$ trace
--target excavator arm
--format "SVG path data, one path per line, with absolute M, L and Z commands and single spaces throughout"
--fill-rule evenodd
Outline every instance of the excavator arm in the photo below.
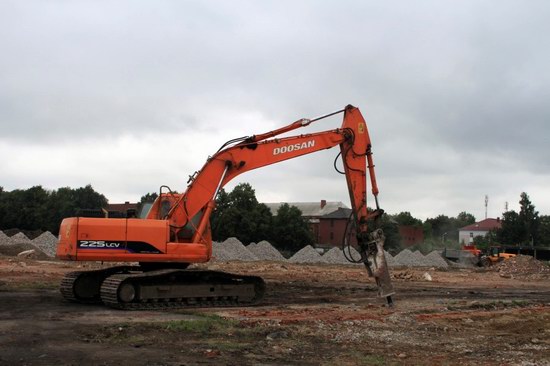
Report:
M 274 131 L 230 141 L 208 159 L 200 171 L 191 176 L 185 193 L 161 192 L 145 219 L 73 218 L 65 219 L 61 226 L 57 257 L 70 260 L 99 260 L 164 264 L 207 262 L 212 256 L 212 242 L 209 222 L 219 190 L 235 177 L 248 171 L 333 147 L 339 145 L 352 206 L 353 216 L 361 257 L 357 260 L 364 263 L 370 276 L 374 277 L 378 285 L 379 295 L 386 298 L 390 305 L 393 291 L 383 251 L 384 236 L 380 229 L 369 233 L 367 222 L 383 213 L 378 206 L 378 190 L 372 157 L 371 142 L 366 123 L 358 108 L 348 105 L 345 109 L 310 120 L 302 119 Z M 314 122 L 338 113 L 344 113 L 342 127 L 333 130 L 287 137 L 278 136 L 307 126 Z M 367 209 L 367 173 L 369 177 L 376 208 L 373 212 Z
M 340 145 L 343 162 L 353 210 L 357 222 L 366 223 L 367 219 L 377 215 L 380 211 L 368 212 L 366 202 L 367 183 L 366 179 L 367 169 L 371 180 L 372 189 L 377 209 L 378 205 L 377 197 L 378 191 L 372 158 L 371 143 L 366 124 L 359 110 L 351 105 L 342 110 L 329 114 L 344 113 L 344 120 L 340 129 L 283 138 L 274 138 L 283 133 L 307 126 L 313 122 L 327 117 L 323 116 L 312 120 L 302 119 L 280 129 L 259 135 L 249 137 L 234 145 L 220 150 L 206 162 L 202 169 L 191 177 L 186 192 L 178 197 L 164 216 L 161 216 L 162 198 L 158 199 L 147 218 L 167 219 L 174 231 L 184 228 L 200 211 L 204 212 L 198 225 L 193 223 L 195 234 L 193 242 L 199 241 L 203 232 L 200 228 L 204 228 L 209 219 L 208 208 L 212 208 L 219 189 L 237 176 L 248 171 Z M 166 194 L 165 199 L 173 201 L 173 195 Z
M 211 213 L 215 206 L 215 199 L 220 188 L 237 176 L 248 171 L 336 146 L 340 146 L 358 239 L 362 252 L 362 258 L 358 260 L 365 264 L 370 275 L 376 279 L 380 296 L 385 296 L 390 303 L 393 292 L 383 250 L 384 237 L 382 231 L 368 232 L 367 221 L 381 214 L 378 202 L 378 190 L 372 155 L 372 146 L 366 123 L 358 108 L 349 105 L 344 109 L 312 120 L 302 119 L 279 129 L 247 138 L 233 146 L 222 149 L 209 159 L 200 172 L 193 176 L 187 190 L 173 205 L 166 217 L 170 222 L 171 227 L 176 233 L 190 223 L 190 219 L 202 211 L 202 215 L 197 225 L 193 225 L 194 234 L 191 241 L 195 243 L 200 242 L 206 243 L 210 240 L 209 223 Z M 343 123 L 340 129 L 283 138 L 276 138 L 281 134 L 305 127 L 316 121 L 340 113 L 344 113 Z M 367 169 L 377 210 L 369 212 L 367 208 Z

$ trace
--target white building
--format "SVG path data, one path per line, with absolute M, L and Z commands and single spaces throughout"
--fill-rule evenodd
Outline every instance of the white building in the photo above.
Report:
M 473 243 L 473 238 L 477 236 L 485 236 L 489 232 L 496 229 L 501 228 L 501 222 L 499 218 L 495 219 L 489 218 L 464 227 L 459 229 L 459 243 L 463 245 L 468 245 Z

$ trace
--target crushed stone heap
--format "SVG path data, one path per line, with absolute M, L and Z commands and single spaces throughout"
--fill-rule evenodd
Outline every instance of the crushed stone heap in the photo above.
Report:
M 412 251 L 412 255 L 416 264 L 416 266 L 423 267 L 427 267 L 432 266 L 430 261 L 419 251 L 414 251 L 413 253 Z
M 46 231 L 32 241 L 34 245 L 47 255 L 51 257 L 55 257 L 58 238 L 48 231 Z
M 0 245 L 7 245 L 12 243 L 12 241 L 10 237 L 6 235 L 3 231 L 0 231 Z
M 404 249 L 395 256 L 394 258 L 398 263 L 401 266 L 411 266 L 411 267 L 416 265 L 416 261 L 415 258 L 412 253 L 409 249 Z
M 30 241 L 24 242 L 20 241 L 16 241 L 11 243 L 0 246 L 0 255 L 10 256 L 14 257 L 23 252 L 32 250 L 33 251 L 32 255 L 28 256 L 27 258 L 43 260 L 50 259 L 50 257 L 44 253 L 39 249 Z
M 495 268 L 502 277 L 532 278 L 534 279 L 550 277 L 550 266 L 546 265 L 540 261 L 536 260 L 534 257 L 525 255 L 517 255 L 517 256 L 501 262 L 496 265 Z
M 24 233 L 20 232 L 11 237 L 11 241 L 14 242 L 30 242 L 30 240 Z
M 425 256 L 426 259 L 431 263 L 430 266 L 438 268 L 448 268 L 449 266 L 445 260 L 443 258 L 440 251 L 434 250 Z
M 416 251 L 412 252 L 412 251 L 408 249 L 404 249 L 394 257 L 394 258 L 397 263 L 396 265 L 411 267 L 433 267 L 436 265 L 432 262 L 430 258 L 426 258 L 420 251 Z
M 387 265 L 389 267 L 394 267 L 399 266 L 399 265 L 398 261 L 389 253 L 390 252 L 384 251 L 385 256 Z
M 322 255 L 322 261 L 329 264 L 341 264 L 348 265 L 353 264 L 347 260 L 341 248 L 335 247 L 334 247 Z
M 17 256 L 19 253 L 32 250 L 34 251 L 32 255 L 27 258 L 36 259 L 49 259 L 49 257 L 33 244 L 31 240 L 24 234 L 20 232 L 21 233 L 16 234 L 11 237 L 7 237 L 3 232 L 0 236 L 0 242 L 2 242 L 2 245 L 0 245 L 0 255 L 13 256 Z
M 267 241 L 263 240 L 258 243 L 252 243 L 246 247 L 246 248 L 260 260 L 277 261 L 287 261 L 282 254 Z
M 221 243 L 213 242 L 213 256 L 216 260 L 221 261 L 231 261 L 235 260 L 242 261 L 255 261 L 259 259 L 243 245 L 237 238 L 231 237 Z
M 322 257 L 324 263 L 332 264 L 353 265 L 357 265 L 362 266 L 362 263 L 357 263 L 351 262 L 346 258 L 349 257 L 353 260 L 359 260 L 361 257 L 359 253 L 355 248 L 351 247 L 350 248 L 346 247 L 343 251 L 340 247 L 334 247 L 325 253 Z
M 289 260 L 289 262 L 296 263 L 322 263 L 323 261 L 322 257 L 310 244 L 293 255 Z

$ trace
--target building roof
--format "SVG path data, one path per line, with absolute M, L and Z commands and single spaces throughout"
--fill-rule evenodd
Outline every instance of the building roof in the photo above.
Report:
M 276 216 L 279 207 L 285 203 L 289 204 L 291 206 L 296 206 L 302 212 L 302 216 L 307 217 L 320 217 L 335 211 L 340 208 L 348 208 L 344 203 L 340 202 L 329 202 L 322 200 L 324 201 L 312 202 L 285 202 L 267 203 L 263 203 L 270 209 L 272 214 Z
M 501 228 L 502 224 L 500 220 L 500 219 L 489 218 L 484 220 L 483 220 L 467 226 L 460 228 L 459 231 L 489 231 L 495 229 Z
M 345 207 L 339 207 L 338 209 L 332 212 L 322 216 L 321 219 L 349 219 L 351 215 L 352 211 L 352 209 Z

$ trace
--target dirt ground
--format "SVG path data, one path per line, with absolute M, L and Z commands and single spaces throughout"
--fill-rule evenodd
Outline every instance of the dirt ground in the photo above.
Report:
M 394 307 L 388 308 L 376 295 L 375 285 L 362 268 L 324 265 L 298 265 L 269 262 L 209 264 L 205 267 L 243 274 L 256 274 L 265 278 L 268 286 L 265 301 L 256 307 L 153 311 L 119 311 L 96 305 L 84 305 L 65 302 L 56 289 L 62 275 L 78 267 L 73 263 L 34 261 L 0 257 L 0 365 L 325 365 L 550 365 L 550 282 L 548 278 L 526 279 L 502 277 L 495 271 L 467 269 L 438 270 L 432 269 L 392 269 L 396 291 Z M 423 276 L 430 273 L 431 282 Z

